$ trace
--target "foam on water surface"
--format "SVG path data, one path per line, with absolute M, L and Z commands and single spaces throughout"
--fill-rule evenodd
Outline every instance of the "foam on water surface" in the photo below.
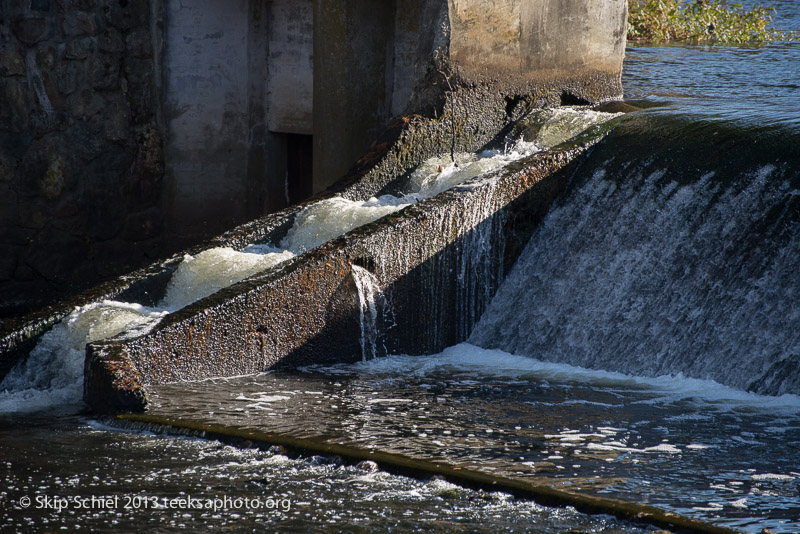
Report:
M 301 437 L 325 436 L 330 441 L 375 448 L 513 477 L 536 477 L 537 483 L 642 502 L 750 532 L 757 523 L 781 533 L 795 532 L 780 525 L 800 512 L 796 491 L 800 476 L 793 467 L 800 421 L 800 398 L 792 395 L 773 397 L 748 393 L 709 381 L 675 376 L 639 377 L 543 361 L 463 343 L 429 356 L 390 356 L 353 364 L 306 367 L 300 374 L 275 372 L 257 376 L 157 387 L 151 392 L 152 414 L 184 418 L 206 424 L 241 426 Z M 266 395 L 269 402 L 256 401 Z
M 154 326 L 167 314 L 294 256 L 291 252 L 261 247 L 249 252 L 239 252 L 229 248 L 217 248 L 206 250 L 194 256 L 187 255 L 178 267 L 169 284 L 165 296 L 157 307 L 153 308 L 134 303 L 118 302 L 109 300 L 77 308 L 42 337 L 28 357 L 16 365 L 0 383 L 0 413 L 41 410 L 51 406 L 69 405 L 79 409 L 83 390 L 83 372 L 86 344 L 122 334 L 133 337 L 143 334 Z
M 464 372 L 481 376 L 509 379 L 520 378 L 550 381 L 563 384 L 587 384 L 604 387 L 618 387 L 646 393 L 646 397 L 635 402 L 644 405 L 650 404 L 657 405 L 688 403 L 717 411 L 740 410 L 756 410 L 800 415 L 800 396 L 791 394 L 771 396 L 748 392 L 712 381 L 686 377 L 680 374 L 649 377 L 586 368 L 569 364 L 543 361 L 524 355 L 517 355 L 495 349 L 485 349 L 466 342 L 447 348 L 437 355 L 418 356 L 393 355 L 360 363 L 325 367 L 325 372 L 348 374 L 354 372 L 370 374 L 429 376 L 448 370 Z M 316 366 L 310 366 L 308 370 L 316 370 Z M 703 414 L 686 414 L 697 417 Z
M 239 251 L 226 247 L 218 247 L 203 251 L 193 256 L 186 254 L 168 284 L 165 296 L 159 304 L 165 309 L 174 311 L 253 275 L 294 257 L 293 252 L 263 246 L 258 249 L 252 248 Z
M 339 236 L 351 230 L 406 207 L 412 203 L 390 195 L 385 195 L 378 198 L 373 197 L 366 201 L 354 201 L 339 197 L 334 197 L 317 202 L 307 207 L 296 216 L 295 222 L 285 238 L 281 241 L 280 246 L 296 253 L 302 253 Z
M 155 435 L 146 427 L 118 428 L 70 417 L 45 426 L 29 423 L 0 428 L 0 457 L 8 468 L 0 498 L 4 512 L 0 517 L 0 531 L 18 532 L 36 530 L 97 531 L 146 531 L 169 532 L 202 531 L 224 532 L 282 531 L 410 531 L 421 522 L 438 525 L 439 532 L 531 532 L 530 525 L 536 525 L 536 533 L 564 532 L 571 529 L 586 532 L 626 531 L 644 534 L 648 530 L 603 517 L 582 515 L 573 510 L 548 508 L 498 492 L 476 492 L 439 480 L 424 481 L 351 466 L 318 456 L 298 460 L 259 449 L 231 447 L 212 440 Z M 69 507 L 16 506 L 20 498 L 37 496 L 63 499 Z M 78 512 L 74 502 L 107 497 L 115 499 L 114 506 L 88 506 Z M 165 507 L 164 503 L 177 498 L 195 500 L 195 506 Z M 244 498 L 266 504 L 269 498 L 272 505 L 243 505 Z M 211 508 L 204 503 L 217 499 L 221 508 Z
M 145 327 L 152 327 L 166 313 L 175 311 L 231 285 L 262 272 L 358 227 L 378 219 L 478 176 L 490 173 L 512 162 L 528 156 L 555 141 L 557 135 L 546 133 L 556 127 L 562 135 L 574 134 L 602 118 L 606 120 L 614 115 L 586 111 L 565 110 L 539 112 L 544 136 L 533 142 L 518 140 L 501 150 L 485 151 L 475 154 L 457 153 L 455 163 L 444 157 L 430 158 L 417 169 L 399 196 L 385 195 L 363 201 L 353 201 L 338 196 L 311 204 L 297 214 L 293 225 L 279 246 L 268 244 L 252 244 L 239 251 L 226 247 L 212 248 L 193 255 L 186 255 L 173 274 L 157 309 L 149 309 L 137 304 L 117 303 L 78 308 L 41 341 L 27 363 L 21 364 L 0 385 L 0 413 L 20 409 L 40 409 L 47 406 L 50 398 L 54 404 L 79 403 L 84 349 L 87 342 L 108 338 L 127 330 L 130 335 L 136 335 Z M 83 329 L 85 324 L 86 334 L 73 334 Z M 52 377 L 52 384 L 45 377 Z
M 52 406 L 80 404 L 83 388 L 83 372 L 86 343 L 108 338 L 126 332 L 132 335 L 142 334 L 157 323 L 168 312 L 135 304 L 107 300 L 102 302 L 77 308 L 42 337 L 27 359 L 18 363 L 0 383 L 0 413 L 39 410 Z
M 560 107 L 532 113 L 532 122 L 538 126 L 535 137 L 535 143 L 545 149 L 554 147 L 565 142 L 592 127 L 622 115 L 621 113 L 609 113 L 571 107 Z

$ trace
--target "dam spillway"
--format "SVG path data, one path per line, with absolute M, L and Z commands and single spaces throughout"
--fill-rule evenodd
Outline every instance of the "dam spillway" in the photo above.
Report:
M 514 226 L 515 219 L 534 220 L 541 216 L 567 175 L 553 172 L 567 164 L 581 148 L 573 148 L 530 157 L 518 171 L 503 171 L 499 176 L 456 188 L 404 208 L 404 210 L 316 248 L 277 267 L 275 271 L 227 289 L 165 317 L 152 331 L 129 340 L 92 343 L 87 354 L 86 398 L 96 410 L 113 409 L 112 397 L 95 386 L 97 379 L 108 383 L 107 368 L 121 369 L 123 379 L 128 368 L 124 362 L 130 361 L 144 384 L 253 373 L 274 367 L 360 358 L 356 296 L 350 265 L 361 263 L 373 270 L 391 304 L 393 326 L 379 342 L 386 352 L 427 353 L 464 339 L 481 313 L 514 255 L 506 258 L 504 226 Z M 445 313 L 460 319 L 447 325 L 432 324 L 427 318 Z M 408 297 L 425 293 L 423 300 Z M 517 225 L 527 230 L 530 223 Z
M 636 107 L 658 107 L 629 116 L 607 139 L 570 162 L 567 183 L 527 242 L 505 241 L 519 258 L 471 339 L 436 354 L 364 358 L 363 316 L 353 266 L 342 279 L 353 319 L 346 324 L 348 364 L 313 365 L 250 376 L 147 386 L 151 421 L 181 418 L 188 436 L 203 437 L 203 429 L 222 428 L 250 439 L 226 440 L 210 432 L 205 440 L 175 438 L 161 424 L 111 421 L 80 413 L 81 383 L 74 394 L 43 399 L 55 390 L 40 389 L 42 404 L 7 389 L 0 394 L 0 452 L 5 462 L 2 529 L 25 530 L 33 523 L 79 528 L 232 529 L 411 529 L 430 517 L 440 530 L 628 532 L 652 531 L 649 527 L 535 505 L 504 492 L 466 490 L 440 480 L 413 480 L 365 470 L 324 454 L 292 459 L 252 437 L 289 432 L 324 447 L 388 450 L 411 461 L 438 461 L 571 492 L 651 504 L 664 510 L 748 533 L 797 531 L 797 396 L 790 393 L 797 370 L 792 334 L 793 248 L 796 244 L 796 68 L 796 45 L 779 43 L 762 47 L 629 47 L 626 91 Z M 58 318 L 71 316 L 75 305 L 101 314 L 97 326 L 113 326 L 102 308 L 103 300 L 121 298 L 137 305 L 116 310 L 134 316 L 162 302 L 174 273 L 213 265 L 215 254 L 242 253 L 246 245 L 285 235 L 303 206 L 274 219 L 261 219 L 185 254 L 43 314 L 0 344 L 3 356 L 25 352 Z M 90 495 L 135 496 L 144 489 L 160 505 L 187 494 L 210 500 L 230 494 L 288 504 L 281 509 L 175 513 L 162 507 L 151 511 L 110 509 L 83 514 L 71 510 L 21 509 L 23 497 L 64 496 L 69 506 Z M 354 203 L 392 193 L 385 178 L 407 172 L 409 151 L 398 150 L 364 181 L 355 179 L 336 189 Z M 451 123 L 445 116 L 438 135 L 425 140 L 418 163 L 437 152 L 449 154 Z M 598 369 L 635 370 L 645 375 L 685 365 L 694 373 L 740 384 L 737 388 L 684 375 L 638 376 Z M 697 312 L 646 304 L 666 293 L 678 296 Z M 503 123 L 520 101 L 501 99 L 491 124 Z M 362 163 L 381 161 L 382 143 L 393 144 L 398 137 L 388 134 Z M 368 272 L 376 270 L 375 259 L 361 254 L 353 263 Z M 392 330 L 392 317 L 378 316 L 375 331 Z M 615 256 L 612 250 L 622 238 L 637 245 Z M 383 288 L 376 288 L 376 309 L 388 310 Z M 552 231 L 575 220 L 582 222 L 575 232 Z M 537 274 L 537 282 L 521 284 L 520 272 Z M 538 310 L 561 318 L 554 328 Z M 626 276 L 610 280 L 605 274 L 621 268 Z M 624 282 L 631 299 L 624 298 L 614 282 Z M 468 318 L 471 305 L 466 300 L 457 313 Z M 797 14 L 795 5 L 780 1 L 781 10 Z M 470 274 L 457 262 L 451 275 Z M 81 363 L 84 342 L 73 345 Z M 716 355 L 704 363 L 702 346 Z M 446 328 L 460 328 L 442 315 Z M 46 383 L 47 373 L 29 375 Z
M 383 449 L 424 458 L 458 458 L 463 465 L 513 477 L 535 476 L 557 487 L 562 483 L 587 491 L 636 499 L 641 476 L 656 487 L 650 499 L 683 513 L 714 515 L 723 489 L 703 488 L 709 477 L 720 487 L 751 492 L 731 506 L 743 514 L 770 513 L 773 500 L 761 494 L 789 492 L 795 476 L 775 467 L 792 457 L 792 435 L 797 409 L 793 394 L 775 398 L 747 395 L 711 382 L 695 382 L 679 375 L 650 380 L 537 361 L 471 345 L 456 345 L 437 355 L 408 360 L 394 356 L 374 359 L 363 367 L 331 366 L 337 359 L 299 358 L 286 364 L 306 366 L 300 376 L 280 372 L 247 379 L 226 378 L 192 384 L 132 383 L 149 391 L 152 417 L 177 416 L 193 424 L 225 424 L 318 437 L 321 431 L 332 442 L 379 444 Z M 346 345 L 334 351 L 330 342 L 320 344 L 349 362 L 364 359 L 357 285 L 352 275 L 354 265 L 382 275 L 377 249 L 390 257 L 394 251 L 378 239 L 379 249 L 363 248 L 337 259 L 331 248 L 374 238 L 413 224 L 442 230 L 442 220 L 463 229 L 465 200 L 480 208 L 497 194 L 496 187 L 520 182 L 534 185 L 516 212 L 512 201 L 501 219 L 531 239 L 498 239 L 491 206 L 476 219 L 490 222 L 488 231 L 476 231 L 467 252 L 496 259 L 487 263 L 463 262 L 462 248 L 408 290 L 412 296 L 405 319 L 424 318 L 404 332 L 388 320 L 380 345 L 389 347 L 393 339 L 410 347 L 439 339 L 442 345 L 465 339 L 477 324 L 471 339 L 475 344 L 507 342 L 515 337 L 480 334 L 497 323 L 498 312 L 511 314 L 498 322 L 511 328 L 536 316 L 514 298 L 531 299 L 517 284 L 515 270 L 549 256 L 541 251 L 559 240 L 551 235 L 544 246 L 539 240 L 570 206 L 589 210 L 582 227 L 643 232 L 649 238 L 668 228 L 664 220 L 686 225 L 684 218 L 661 219 L 657 229 L 643 225 L 645 214 L 668 216 L 662 204 L 654 214 L 647 203 L 680 199 L 722 211 L 733 199 L 754 201 L 741 220 L 725 217 L 734 229 L 761 220 L 742 235 L 757 235 L 764 248 L 757 258 L 731 246 L 729 258 L 741 258 L 750 273 L 781 273 L 780 252 L 794 243 L 793 153 L 774 141 L 786 132 L 764 136 L 758 158 L 741 156 L 737 140 L 748 139 L 735 128 L 696 125 L 654 113 L 624 117 L 604 140 L 589 136 L 589 151 L 572 144 L 511 163 L 508 168 L 404 207 L 415 215 L 406 223 L 402 209 L 271 269 L 267 279 L 309 256 L 323 273 L 340 262 L 339 302 L 347 306 Z M 612 223 L 595 214 L 585 195 L 596 190 L 622 193 L 628 201 L 640 195 L 641 213 L 629 201 L 629 220 L 616 214 Z M 701 151 L 689 159 L 688 132 L 702 136 L 711 127 L 732 144 L 731 151 L 710 162 Z M 179 324 L 223 295 L 236 299 L 265 281 L 259 275 L 171 313 Z M 538 161 L 549 171 L 564 153 L 564 170 L 525 183 Z M 760 462 L 739 460 L 754 440 L 770 449 Z M 699 473 L 671 489 L 671 474 L 676 463 Z M 148 340 L 147 334 L 94 343 L 95 350 Z M 418 288 L 448 290 L 454 301 L 449 309 L 425 293 Z M 508 249 L 523 260 L 502 265 L 505 270 L 516 264 L 507 277 L 496 277 L 499 262 Z M 704 503 L 686 503 L 684 492 L 687 483 L 702 489 Z M 484 292 L 487 280 L 502 288 L 487 314 L 478 320 L 492 297 Z M 529 211 L 539 187 L 545 186 L 547 210 Z M 790 292 L 794 277 L 780 275 L 768 286 Z M 432 312 L 459 318 L 442 323 L 423 320 Z M 585 282 L 570 284 L 576 290 L 586 290 L 597 277 L 586 276 Z M 651 121 L 659 121 L 662 138 L 641 134 L 652 130 Z M 737 310 L 723 304 L 708 309 L 717 315 Z M 641 161 L 630 155 L 645 151 L 630 148 L 652 142 Z M 286 236 L 297 211 L 287 217 L 279 235 Z M 590 193 L 588 197 L 605 206 L 609 195 Z M 656 240 L 651 252 L 667 253 L 670 249 Z M 427 210 L 446 216 L 434 223 L 425 214 Z M 663 419 L 677 438 L 662 434 Z M 356 392 L 342 397 L 340 390 L 344 384 Z M 560 253 L 565 256 L 575 240 L 571 237 Z M 170 281 L 157 278 L 163 295 Z M 510 453 L 527 467 L 506 461 Z M 555 281 L 567 268 L 556 264 Z M 518 424 L 519 419 L 534 421 L 529 429 Z M 310 405 L 319 418 L 303 415 Z M 795 375 L 779 372 L 784 384 Z M 463 291 L 462 280 L 472 280 L 469 291 Z M 408 397 L 409 388 L 428 393 Z M 481 423 L 488 417 L 497 422 L 488 428 Z M 418 354 L 437 350 L 422 344 Z M 457 404 L 461 417 L 454 423 L 453 410 Z M 490 240 L 505 246 L 485 249 Z M 742 270 L 740 263 L 730 262 L 731 269 Z M 398 384 L 396 374 L 410 375 Z M 392 310 L 403 305 L 392 298 Z M 701 166 L 714 166 L 714 176 Z M 710 462 L 713 473 L 700 468 Z M 250 226 L 254 235 L 268 236 Z M 702 271 L 702 259 L 692 269 Z M 666 164 L 673 176 L 663 173 Z

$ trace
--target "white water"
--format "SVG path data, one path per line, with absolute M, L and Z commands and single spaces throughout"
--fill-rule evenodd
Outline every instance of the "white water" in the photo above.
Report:
M 377 298 L 381 291 L 379 282 L 375 276 L 367 270 L 356 265 L 352 265 L 352 273 L 357 289 L 360 313 L 360 320 L 362 360 L 367 361 L 376 358 L 378 354 L 377 346 L 378 338 L 378 309 Z
M 783 207 L 797 193 L 770 164 L 742 179 L 746 184 L 724 187 L 709 173 L 684 186 L 670 179 L 668 168 L 645 176 L 607 177 L 602 167 L 561 206 L 552 210 L 535 233 L 469 339 L 477 345 L 579 366 L 650 376 L 683 374 L 745 389 L 779 362 L 800 356 L 800 309 L 797 305 L 800 288 L 796 262 L 800 254 L 800 230 Z M 769 393 L 793 391 L 783 385 L 767 384 Z M 797 380 L 784 373 L 780 380 Z
M 358 375 L 394 375 L 423 377 L 432 376 L 442 372 L 463 372 L 479 377 L 510 379 L 523 379 L 533 383 L 546 382 L 604 387 L 617 387 L 633 391 L 646 391 L 651 398 L 640 402 L 657 405 L 687 403 L 706 410 L 718 411 L 745 410 L 759 410 L 766 413 L 790 415 L 800 415 L 800 396 L 791 394 L 776 396 L 761 395 L 724 385 L 714 381 L 687 377 L 681 374 L 647 377 L 586 368 L 569 364 L 544 361 L 495 349 L 487 349 L 468 343 L 463 343 L 447 348 L 439 354 L 423 356 L 392 355 L 360 363 L 325 367 L 325 373 L 352 374 L 355 368 Z
M 293 257 L 293 252 L 270 248 L 262 248 L 261 250 L 247 249 L 240 252 L 228 247 L 218 247 L 201 252 L 194 256 L 186 254 L 173 275 L 167 287 L 165 296 L 158 305 L 164 309 L 174 311 L 200 299 L 210 295 L 223 288 L 234 284 Z
M 378 198 L 373 197 L 366 201 L 354 201 L 339 197 L 334 197 L 317 202 L 304 209 L 296 216 L 295 223 L 279 245 L 298 254 L 316 247 L 349 231 L 397 211 L 411 204 L 411 202 L 389 195 L 385 195 Z
M 278 247 L 267 245 L 251 245 L 240 251 L 225 247 L 209 249 L 192 256 L 187 254 L 176 270 L 157 308 L 147 308 L 137 304 L 109 301 L 76 309 L 41 340 L 29 358 L 18 364 L 0 384 L 0 412 L 39 410 L 47 406 L 80 402 L 85 344 L 110 337 L 125 331 L 153 327 L 162 317 L 240 281 L 264 271 L 347 232 L 476 177 L 490 172 L 563 141 L 602 120 L 607 120 L 617 115 L 565 108 L 539 112 L 542 136 L 531 142 L 519 140 L 505 150 L 484 151 L 477 154 L 458 153 L 454 163 L 447 157 L 435 157 L 424 162 L 413 174 L 404 192 L 399 196 L 385 195 L 365 201 L 356 201 L 335 197 L 312 204 L 297 214 L 294 224 Z M 367 339 L 364 356 L 375 357 L 374 340 Z M 459 275 L 462 279 L 472 274 L 466 264 Z
M 124 331 L 136 336 L 143 333 L 165 315 L 166 311 L 144 307 L 140 305 L 110 301 L 103 302 L 77 308 L 69 315 L 44 335 L 25 361 L 12 369 L 0 385 L 0 413 L 23 411 L 34 411 L 53 406 L 79 403 L 82 396 L 85 347 L 87 343 L 114 336 Z

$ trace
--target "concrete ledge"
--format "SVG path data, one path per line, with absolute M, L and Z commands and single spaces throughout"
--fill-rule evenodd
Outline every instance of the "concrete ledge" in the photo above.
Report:
M 355 361 L 362 359 L 357 293 L 351 272 L 354 263 L 371 270 L 383 291 L 389 317 L 379 344 L 391 352 L 412 354 L 433 353 L 464 340 L 488 303 L 535 226 L 546 213 L 554 197 L 568 183 L 568 165 L 596 141 L 595 137 L 520 161 L 492 175 L 483 176 L 355 230 L 259 275 L 234 285 L 167 316 L 147 334 L 132 339 L 114 338 L 87 345 L 86 398 L 93 410 L 113 411 L 117 396 L 91 390 L 104 381 L 97 376 L 108 372 L 103 354 L 128 359 L 141 374 L 143 385 L 258 373 L 277 366 L 290 367 L 307 364 Z
M 151 265 L 92 288 L 21 318 L 0 323 L 0 381 L 16 363 L 30 352 L 40 337 L 76 308 L 111 299 L 138 303 L 151 306 L 160 300 L 171 275 L 186 253 L 193 255 L 211 248 L 225 246 L 240 248 L 248 244 L 280 239 L 291 225 L 297 212 L 310 203 L 339 194 L 353 200 L 364 200 L 387 188 L 428 157 L 449 150 L 449 127 L 446 120 L 428 120 L 421 117 L 411 116 L 395 120 L 385 128 L 366 156 L 343 178 L 332 187 L 316 195 L 305 202 L 243 224 L 219 236 Z M 488 121 L 480 117 L 495 113 L 487 106 L 482 112 L 473 114 L 474 120 L 484 124 L 484 135 L 474 136 L 458 144 L 460 150 L 476 151 L 500 134 L 507 121 Z
M 614 499 L 569 492 L 535 484 L 524 480 L 498 476 L 443 463 L 423 460 L 381 451 L 331 443 L 309 438 L 298 438 L 283 434 L 266 433 L 255 430 L 203 424 L 181 420 L 141 414 L 118 415 L 112 422 L 140 425 L 147 429 L 196 435 L 211 439 L 216 439 L 235 446 L 256 446 L 267 447 L 278 444 L 293 456 L 312 455 L 339 456 L 347 465 L 366 460 L 375 461 L 381 469 L 391 473 L 421 478 L 436 475 L 444 477 L 449 482 L 473 489 L 507 492 L 519 498 L 532 500 L 542 505 L 558 507 L 571 506 L 581 513 L 610 515 L 620 519 L 667 529 L 675 533 L 696 534 L 735 534 L 736 531 L 664 511 L 651 506 Z
M 144 410 L 148 403 L 147 393 L 143 387 L 141 375 L 127 356 L 115 347 L 110 347 L 106 350 L 95 351 L 86 357 L 85 366 L 85 376 L 89 377 L 84 384 L 84 396 L 87 402 L 99 413 L 137 412 Z

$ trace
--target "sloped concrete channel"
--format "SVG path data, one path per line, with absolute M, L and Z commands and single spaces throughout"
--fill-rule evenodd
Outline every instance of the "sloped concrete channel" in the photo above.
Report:
M 85 399 L 95 412 L 140 411 L 146 407 L 146 385 L 262 372 L 275 367 L 291 367 L 305 364 L 356 361 L 361 359 L 359 304 L 351 267 L 358 264 L 372 272 L 378 280 L 385 298 L 381 344 L 390 352 L 416 354 L 435 352 L 465 339 L 524 244 L 526 235 L 546 212 L 549 204 L 568 179 L 567 165 L 595 141 L 589 141 L 531 157 L 501 171 L 499 175 L 482 177 L 355 230 L 244 282 L 231 286 L 165 317 L 151 332 L 133 339 L 115 338 L 88 344 L 85 373 Z M 275 242 L 279 236 L 268 234 L 265 238 Z M 276 234 L 283 228 L 274 224 Z
M 163 294 L 170 278 L 186 254 L 194 255 L 215 247 L 241 248 L 249 244 L 263 242 L 285 233 L 292 225 L 295 214 L 311 203 L 336 195 L 355 200 L 364 200 L 381 192 L 427 158 L 451 150 L 470 152 L 478 150 L 500 137 L 502 130 L 532 107 L 541 106 L 542 102 L 521 103 L 510 110 L 511 114 L 496 111 L 499 105 L 478 105 L 475 99 L 486 98 L 484 94 L 459 97 L 460 107 L 473 112 L 455 120 L 444 114 L 437 120 L 426 119 L 416 115 L 398 118 L 387 125 L 368 152 L 348 174 L 332 186 L 302 203 L 249 222 L 206 242 L 176 254 L 167 259 L 100 285 L 21 318 L 3 321 L 0 325 L 0 380 L 21 359 L 27 356 L 42 335 L 76 308 L 111 299 L 151 306 L 156 304 Z

